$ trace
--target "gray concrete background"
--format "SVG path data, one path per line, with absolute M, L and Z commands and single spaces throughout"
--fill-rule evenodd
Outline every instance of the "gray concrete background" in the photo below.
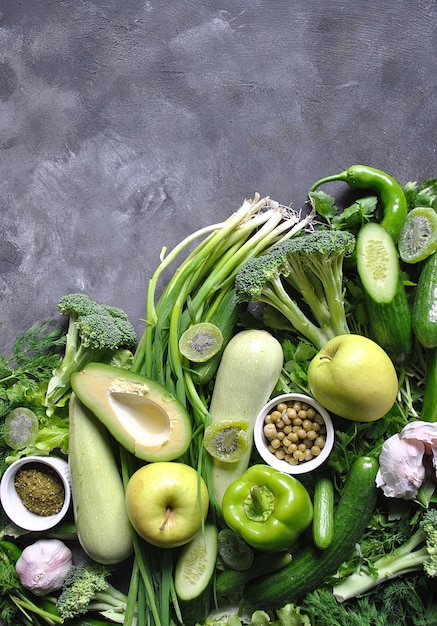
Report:
M 225 218 L 256 191 L 297 208 L 304 206 L 307 190 L 314 181 L 360 161 L 386 170 L 402 182 L 436 176 L 436 43 L 437 3 L 433 0 L 244 0 L 0 0 L 0 321 L 0 351 L 8 351 L 13 336 L 36 320 L 57 318 L 56 303 L 64 293 L 83 290 L 95 299 L 123 307 L 141 333 L 147 282 L 158 261 L 162 246 L 171 247 L 196 228 Z

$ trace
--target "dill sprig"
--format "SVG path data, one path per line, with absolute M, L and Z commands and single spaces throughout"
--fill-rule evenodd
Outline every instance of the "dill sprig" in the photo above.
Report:
M 65 333 L 61 327 L 51 328 L 48 321 L 34 322 L 26 331 L 15 338 L 10 355 L 0 355 L 0 418 L 17 406 L 31 404 L 34 397 L 41 387 L 41 383 L 47 382 L 60 359 L 59 348 L 65 344 Z

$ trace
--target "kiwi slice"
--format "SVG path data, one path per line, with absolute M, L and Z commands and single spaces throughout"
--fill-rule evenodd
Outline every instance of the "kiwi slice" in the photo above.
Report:
M 38 432 L 38 419 L 35 413 L 28 408 L 18 407 L 7 414 L 4 421 L 3 430 L 4 442 L 11 448 L 17 450 L 23 449 L 27 446 L 31 445 L 34 441 Z
M 225 566 L 236 571 L 243 571 L 249 568 L 252 564 L 254 559 L 254 555 L 253 551 L 247 543 L 234 531 L 228 528 L 223 528 L 218 535 L 218 552 Z
M 408 213 L 401 230 L 398 242 L 399 255 L 404 262 L 412 264 L 422 261 L 433 253 L 437 248 L 437 213 L 432 207 L 416 207 Z
M 204 437 L 204 446 L 209 453 L 215 458 L 221 461 L 228 462 L 234 462 L 239 461 L 248 448 L 248 431 L 250 423 L 248 420 L 222 420 L 208 426 L 205 430 Z
M 201 322 L 190 327 L 181 335 L 179 342 L 179 349 L 182 355 L 194 362 L 204 362 L 210 359 L 221 349 L 223 342 L 223 336 L 221 330 L 214 324 L 206 322 Z

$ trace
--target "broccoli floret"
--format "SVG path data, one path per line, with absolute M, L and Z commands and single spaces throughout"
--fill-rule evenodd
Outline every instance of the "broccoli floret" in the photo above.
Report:
M 341 602 L 362 595 L 385 581 L 391 580 L 408 573 L 422 571 L 429 577 L 433 578 L 437 576 L 437 509 L 427 509 L 424 513 L 417 529 L 409 539 L 390 553 L 380 557 L 345 578 L 333 587 L 333 593 L 337 600 Z
M 332 337 L 349 332 L 346 317 L 343 289 L 343 259 L 352 254 L 357 240 L 349 231 L 320 229 L 312 233 L 307 233 L 278 242 L 264 255 L 249 259 L 242 267 L 236 276 L 235 285 L 237 299 L 241 302 L 264 302 L 286 318 L 297 333 L 305 337 L 319 349 L 325 345 Z M 300 295 L 303 301 L 302 305 L 298 304 L 294 296 Z M 307 313 L 308 307 L 311 313 Z
M 67 294 L 58 302 L 58 309 L 61 314 L 69 318 L 64 354 L 62 359 L 49 381 L 46 396 L 46 407 L 53 409 L 55 405 L 64 406 L 71 390 L 70 381 L 72 373 L 78 371 L 91 361 L 108 361 L 115 355 L 118 350 L 129 350 L 137 344 L 137 335 L 126 314 L 122 309 L 94 302 L 86 294 Z
M 115 622 L 123 623 L 124 616 L 127 606 L 128 597 L 110 583 L 108 579 L 112 571 L 110 567 L 91 560 L 84 560 L 71 566 L 64 581 L 61 592 L 56 602 L 56 607 L 60 617 L 64 620 L 71 619 L 91 611 L 95 611 Z

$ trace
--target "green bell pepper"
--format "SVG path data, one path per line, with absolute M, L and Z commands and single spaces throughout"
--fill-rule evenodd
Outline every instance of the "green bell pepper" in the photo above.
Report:
M 293 476 L 283 473 L 278 470 L 262 464 L 258 464 L 250 467 L 240 478 L 229 485 L 224 495 L 222 508 L 224 520 L 228 526 L 236 532 L 245 540 L 247 544 L 261 551 L 273 553 L 288 549 L 311 523 L 313 516 L 313 506 L 309 493 L 301 482 Z

